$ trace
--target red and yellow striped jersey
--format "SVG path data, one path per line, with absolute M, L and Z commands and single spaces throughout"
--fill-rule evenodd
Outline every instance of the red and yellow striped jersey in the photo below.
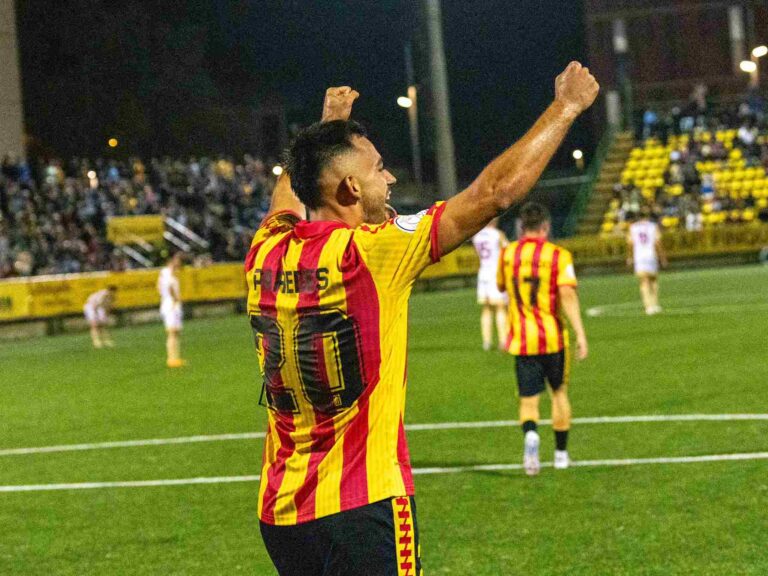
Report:
M 293 212 L 276 213 L 266 220 L 256 234 L 246 261 L 246 275 L 249 289 L 248 306 L 269 409 L 258 506 L 261 521 L 281 526 L 301 523 L 392 497 L 413 495 L 414 489 L 403 421 L 405 404 L 408 301 L 414 280 L 430 264 L 439 260 L 438 223 L 445 204 L 440 203 L 415 216 L 400 216 L 380 225 L 364 225 L 354 229 L 336 221 L 301 222 Z
M 534 355 L 556 353 L 564 348 L 568 336 L 559 307 L 558 286 L 577 286 L 571 253 L 543 238 L 524 237 L 520 240 L 512 243 L 501 254 L 497 275 L 497 283 L 500 290 L 505 290 L 510 296 L 508 317 L 509 331 L 506 346 L 508 353 L 516 355 Z

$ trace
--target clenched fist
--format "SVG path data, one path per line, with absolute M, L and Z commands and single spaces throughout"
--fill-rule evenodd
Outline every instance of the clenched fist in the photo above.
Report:
M 323 122 L 328 122 L 336 120 L 348 120 L 351 114 L 352 106 L 355 100 L 359 97 L 359 93 L 347 85 L 342 87 L 332 87 L 327 89 L 325 96 L 322 119 Z
M 578 115 L 591 106 L 595 100 L 599 91 L 599 85 L 593 76 L 589 73 L 589 69 L 574 61 L 570 63 L 564 71 L 555 80 L 555 99 L 563 104 L 568 112 Z

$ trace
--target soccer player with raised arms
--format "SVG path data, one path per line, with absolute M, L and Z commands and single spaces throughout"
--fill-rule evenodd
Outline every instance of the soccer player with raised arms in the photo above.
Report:
M 555 469 L 565 469 L 570 465 L 567 444 L 571 420 L 571 408 L 568 396 L 569 364 L 569 337 L 562 315 L 563 311 L 575 332 L 577 349 L 575 354 L 579 360 L 585 359 L 589 351 L 581 317 L 576 287 L 577 283 L 571 254 L 566 250 L 548 241 L 551 224 L 549 213 L 544 206 L 530 202 L 521 208 L 522 237 L 505 248 L 500 260 L 497 280 L 499 289 L 510 294 L 509 316 L 510 320 L 510 332 L 507 341 L 507 351 L 515 356 L 520 408 L 520 420 L 524 434 L 524 470 L 531 476 L 538 474 L 540 469 L 539 449 L 540 441 L 537 429 L 539 418 L 539 400 L 548 382 L 551 390 L 553 427 L 555 435 Z
M 489 164 L 465 191 L 416 215 L 390 218 L 387 202 L 395 180 L 362 127 L 349 119 L 357 92 L 346 87 L 327 90 L 322 121 L 301 131 L 287 153 L 287 169 L 276 184 L 269 213 L 255 235 L 245 265 L 249 292 L 247 305 L 263 375 L 268 416 L 258 507 L 261 530 L 267 551 L 281 576 L 383 575 L 422 574 L 413 481 L 404 427 L 408 301 L 414 281 L 425 268 L 476 234 L 490 220 L 527 195 L 579 114 L 593 103 L 599 86 L 587 69 L 573 61 L 555 81 L 555 100 L 524 137 Z

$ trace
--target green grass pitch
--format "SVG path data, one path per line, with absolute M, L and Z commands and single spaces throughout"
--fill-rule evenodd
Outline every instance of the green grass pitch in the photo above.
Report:
M 547 467 L 533 480 L 518 470 L 492 470 L 418 475 L 416 481 L 425 575 L 755 575 L 768 573 L 768 460 L 751 457 L 740 461 L 584 466 L 556 472 Z M 2 454 L 15 448 L 264 431 L 265 409 L 257 405 L 259 385 L 251 334 L 244 316 L 188 321 L 182 343 L 189 367 L 173 372 L 164 367 L 163 329 L 158 325 L 118 329 L 116 350 L 91 350 L 87 333 L 0 344 L 0 486 L 258 475 L 262 440 L 250 439 L 27 454 Z M 749 267 L 672 273 L 662 276 L 661 297 L 666 313 L 655 317 L 642 316 L 634 278 L 627 276 L 585 278 L 580 290 L 591 349 L 590 359 L 574 367 L 571 391 L 575 417 L 704 414 L 768 414 L 768 335 L 768 268 Z M 0 573 L 4 575 L 274 575 L 258 533 L 255 482 L 0 493 Z M 417 294 L 412 298 L 407 421 L 411 424 L 510 420 L 517 417 L 512 358 L 480 350 L 478 313 L 472 290 Z M 576 423 L 571 435 L 571 454 L 575 461 L 768 453 L 768 420 Z M 522 435 L 518 428 L 500 426 L 469 429 L 412 430 L 409 435 L 413 466 L 419 468 L 521 463 Z M 550 428 L 542 427 L 544 459 L 551 459 L 553 441 Z

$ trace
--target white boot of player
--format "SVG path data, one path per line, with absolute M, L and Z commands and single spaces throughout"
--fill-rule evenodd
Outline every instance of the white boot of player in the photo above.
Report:
M 524 440 L 524 457 L 523 466 L 527 475 L 534 476 L 538 474 L 540 470 L 539 448 L 540 442 L 540 438 L 537 432 L 533 430 L 529 430 L 525 435 Z
M 554 457 L 554 469 L 561 470 L 569 468 L 570 464 L 570 459 L 567 450 L 555 450 Z

